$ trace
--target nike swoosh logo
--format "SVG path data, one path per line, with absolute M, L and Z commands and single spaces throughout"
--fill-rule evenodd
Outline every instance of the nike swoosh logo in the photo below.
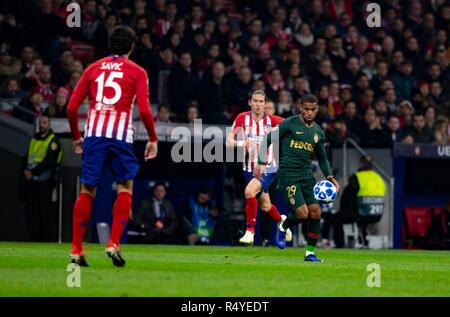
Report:
M 303 132 L 299 131 L 295 131 L 297 132 L 295 133 L 299 135 L 305 133 Z

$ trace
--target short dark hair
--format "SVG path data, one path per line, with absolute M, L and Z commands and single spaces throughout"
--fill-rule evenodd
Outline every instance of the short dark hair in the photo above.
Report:
M 361 164 L 363 169 L 372 169 L 373 165 L 373 161 L 371 157 L 366 155 L 362 155 L 359 160 L 360 164 Z
M 166 191 L 167 191 L 167 187 L 165 183 L 162 181 L 157 181 L 152 188 L 152 192 L 154 192 L 158 186 L 163 186 Z
M 316 96 L 312 94 L 306 94 L 302 96 L 301 101 L 302 104 L 307 103 L 318 103 L 318 100 Z
M 117 26 L 113 31 L 109 38 L 109 48 L 112 54 L 117 55 L 121 55 L 129 53 L 132 49 L 133 45 L 136 40 L 136 34 L 134 30 L 127 26 Z
M 159 113 L 163 107 L 164 108 L 168 110 L 169 111 L 170 111 L 170 107 L 167 105 L 169 104 L 161 103 L 158 105 L 157 111 L 158 110 Z

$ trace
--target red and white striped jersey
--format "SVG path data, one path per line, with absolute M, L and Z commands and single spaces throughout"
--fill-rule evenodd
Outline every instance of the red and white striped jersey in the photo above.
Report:
M 147 130 L 151 141 L 155 141 L 157 137 L 154 128 L 153 117 L 151 113 L 149 100 L 148 77 L 144 69 L 128 59 L 118 56 L 109 56 L 92 63 L 83 73 L 72 94 L 68 107 L 68 117 L 73 138 L 77 140 L 80 136 L 77 123 L 77 109 L 87 95 L 89 99 L 89 108 L 84 131 L 84 137 L 99 137 L 112 138 L 132 144 L 134 134 L 132 113 L 135 100 L 137 101 L 141 118 Z
M 278 116 L 270 115 L 265 113 L 262 119 L 256 122 L 252 117 L 251 111 L 247 111 L 239 114 L 234 121 L 232 126 L 232 130 L 234 134 L 243 136 L 243 141 L 249 140 L 249 144 L 248 151 L 246 151 L 243 163 L 243 167 L 244 171 L 253 172 L 253 170 L 258 161 L 258 155 L 261 142 L 268 133 L 284 119 Z M 274 158 L 273 149 L 273 145 L 270 145 L 268 149 L 267 172 L 274 172 L 278 169 L 277 164 Z

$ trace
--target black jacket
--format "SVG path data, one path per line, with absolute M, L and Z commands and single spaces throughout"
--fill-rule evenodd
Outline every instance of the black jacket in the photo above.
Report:
M 190 72 L 182 67 L 178 62 L 174 67 L 170 74 L 168 78 L 169 101 L 170 105 L 172 111 L 179 114 L 184 113 L 195 98 L 196 87 L 199 81 L 199 77 L 196 71 L 192 67 Z
M 134 223 L 138 226 L 146 230 L 155 230 L 156 221 L 161 220 L 164 225 L 162 231 L 171 234 L 173 234 L 177 226 L 177 218 L 172 204 L 168 199 L 163 199 L 162 204 L 165 212 L 162 219 L 158 219 L 155 211 L 154 204 L 155 200 L 154 198 L 144 199 L 141 203 L 134 216 Z

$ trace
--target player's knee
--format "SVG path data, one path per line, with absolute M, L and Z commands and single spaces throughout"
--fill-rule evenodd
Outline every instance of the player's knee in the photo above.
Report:
M 252 187 L 248 186 L 247 186 L 245 190 L 245 197 L 246 199 L 253 198 L 256 196 L 256 192 L 255 191 Z
M 261 210 L 264 212 L 269 212 L 271 208 L 271 203 L 262 203 L 260 206 Z
M 307 208 L 300 207 L 296 209 L 295 214 L 297 219 L 301 219 L 302 220 L 307 219 L 308 215 L 308 211 Z
M 310 214 L 311 218 L 315 219 L 319 219 L 321 218 L 321 214 L 320 209 L 319 210 L 311 211 Z
M 313 219 L 320 219 L 321 215 L 320 207 L 318 206 L 313 206 L 315 207 L 310 207 L 309 210 L 310 217 Z
M 94 186 L 89 185 L 85 184 L 81 184 L 81 188 L 80 192 L 82 192 L 86 193 L 93 198 L 95 198 L 96 194 L 96 187 Z

